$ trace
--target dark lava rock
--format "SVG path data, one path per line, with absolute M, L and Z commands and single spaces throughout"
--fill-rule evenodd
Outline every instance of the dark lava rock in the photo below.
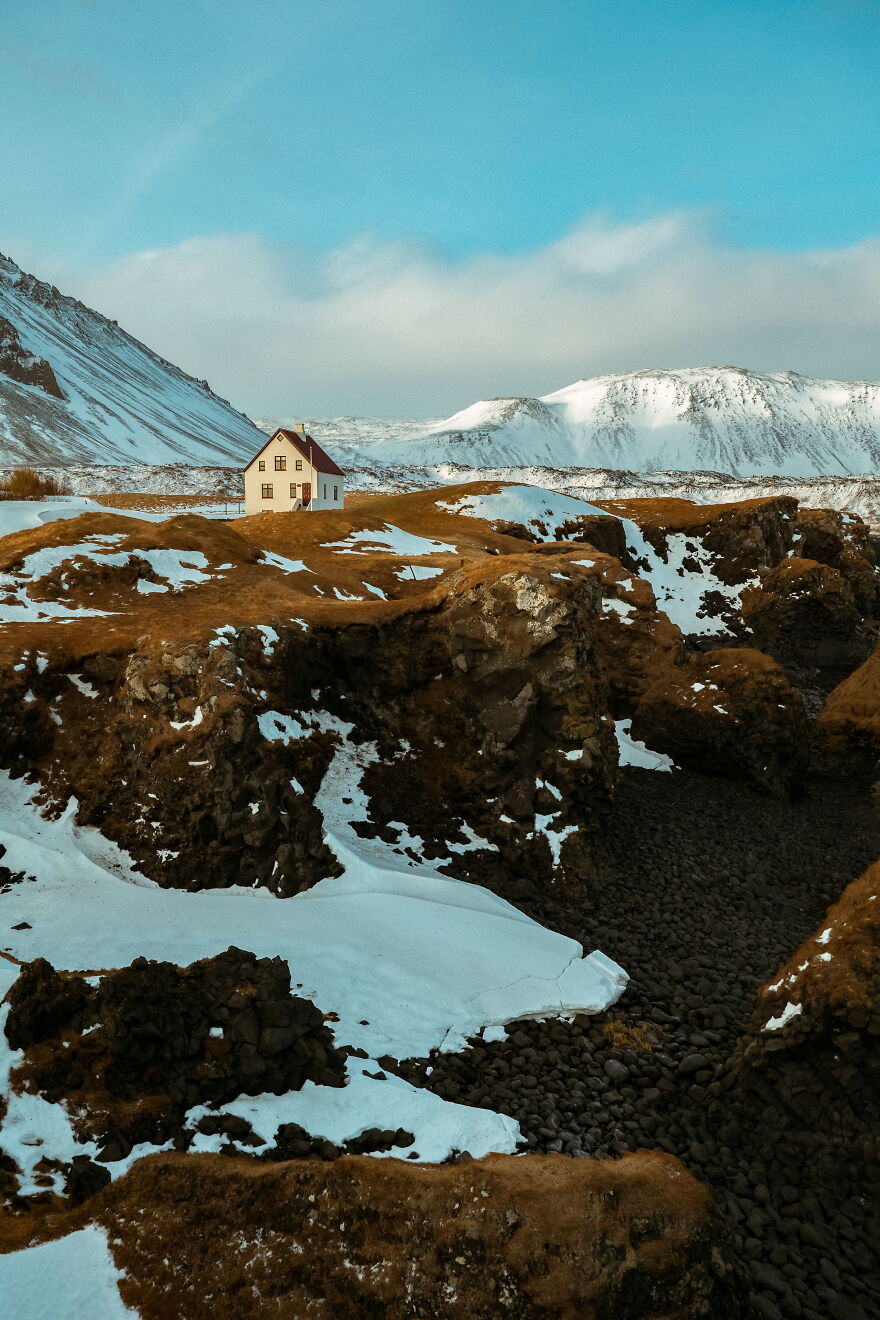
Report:
M 26 966 L 10 991 L 11 1009 L 6 1029 L 10 1044 L 25 1051 L 25 1065 L 37 1090 L 55 1103 L 74 1094 L 86 1128 L 92 1125 L 105 1161 L 122 1158 L 135 1143 L 168 1141 L 178 1134 L 183 1113 L 197 1103 L 220 1105 L 238 1095 L 297 1090 L 308 1080 L 333 1087 L 345 1085 L 345 1060 L 314 1003 L 291 994 L 288 964 L 281 958 L 259 958 L 232 947 L 224 953 L 184 968 L 139 958 L 128 967 L 104 975 L 95 989 L 77 975 L 61 976 L 43 959 Z M 224 1119 L 223 1131 L 240 1139 L 247 1135 L 230 1130 L 231 1119 Z M 133 1112 L 131 1102 L 145 1099 L 149 1101 Z M 47 1041 L 56 1048 L 39 1048 Z

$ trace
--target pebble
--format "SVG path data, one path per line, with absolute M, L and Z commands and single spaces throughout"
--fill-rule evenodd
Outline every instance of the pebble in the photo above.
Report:
M 430 1059 L 435 1071 L 423 1083 L 468 1104 L 476 1097 L 519 1120 L 530 1150 L 612 1155 L 641 1145 L 678 1155 L 694 1174 L 712 1185 L 748 1272 L 755 1316 L 812 1320 L 880 1320 L 880 1288 L 875 1271 L 879 1244 L 871 1239 L 876 1206 L 861 1208 L 865 1192 L 855 1162 L 829 1185 L 796 1152 L 781 1150 L 778 1111 L 741 1114 L 723 1085 L 723 1065 L 748 1025 L 756 991 L 818 925 L 830 900 L 880 855 L 880 825 L 850 784 L 822 783 L 800 804 L 762 797 L 743 784 L 681 772 L 673 776 L 625 771 L 604 845 L 610 854 L 607 872 L 590 879 L 588 903 L 547 894 L 522 908 L 534 919 L 622 962 L 633 978 L 621 1002 L 598 1018 L 548 1024 L 526 1021 L 509 1029 L 508 1040 Z M 611 1043 L 601 1025 L 609 1019 L 641 1031 L 644 1045 Z M 843 1248 L 861 1251 L 875 1269 L 861 1267 Z M 424 1079 L 424 1064 L 412 1064 L 412 1079 Z

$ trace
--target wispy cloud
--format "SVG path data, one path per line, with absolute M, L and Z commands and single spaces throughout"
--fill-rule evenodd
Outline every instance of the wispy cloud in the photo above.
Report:
M 101 251 L 124 221 L 146 197 L 165 172 L 191 151 L 225 118 L 230 115 L 290 62 L 290 53 L 283 49 L 274 58 L 243 70 L 234 78 L 225 77 L 209 87 L 200 87 L 192 104 L 133 161 L 129 172 L 121 182 L 112 204 L 103 210 L 88 235 L 88 253 Z
M 556 243 L 516 257 L 489 253 L 456 260 L 417 244 L 384 243 L 365 235 L 326 253 L 276 246 L 255 235 L 208 236 L 127 257 L 101 269 L 55 270 L 55 280 L 104 311 L 161 352 L 256 414 L 370 413 L 420 415 L 447 413 L 481 396 L 545 393 L 582 376 L 643 367 L 723 363 L 851 378 L 880 376 L 880 238 L 851 247 L 798 253 L 736 249 L 719 240 L 706 216 L 680 211 L 626 225 L 593 215 Z

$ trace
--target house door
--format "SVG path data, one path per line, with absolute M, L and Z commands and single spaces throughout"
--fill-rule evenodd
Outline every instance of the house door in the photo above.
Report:
M 310 502 L 311 498 L 311 483 L 303 483 L 302 488 L 302 498 L 303 506 L 307 506 Z

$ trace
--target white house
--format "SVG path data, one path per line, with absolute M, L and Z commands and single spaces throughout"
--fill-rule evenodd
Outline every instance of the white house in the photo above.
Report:
M 248 515 L 265 511 L 278 512 L 300 509 L 318 510 L 344 507 L 344 473 L 306 431 L 301 422 L 293 430 L 278 428 L 245 468 L 245 510 Z

